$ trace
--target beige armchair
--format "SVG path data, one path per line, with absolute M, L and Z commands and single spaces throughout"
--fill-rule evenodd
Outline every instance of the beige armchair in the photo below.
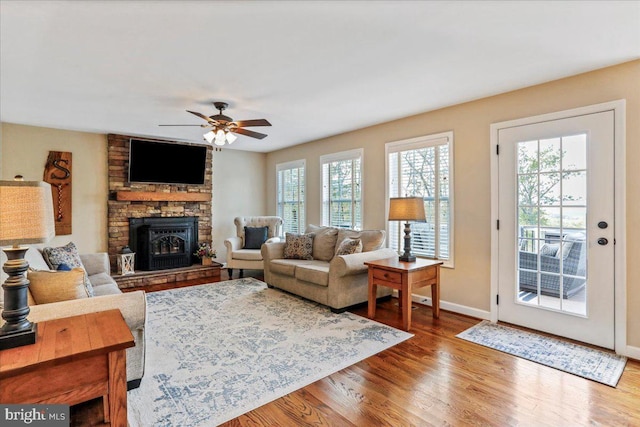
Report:
M 267 243 L 279 242 L 283 220 L 277 216 L 248 216 L 246 217 L 236 217 L 234 221 L 236 228 L 236 236 L 226 239 L 224 243 L 227 251 L 227 259 L 226 259 L 229 278 L 232 278 L 233 270 L 236 268 L 240 270 L 239 277 L 243 277 L 243 269 L 263 270 L 263 260 L 260 248 L 250 249 L 245 249 L 245 227 L 268 227 L 267 238 Z

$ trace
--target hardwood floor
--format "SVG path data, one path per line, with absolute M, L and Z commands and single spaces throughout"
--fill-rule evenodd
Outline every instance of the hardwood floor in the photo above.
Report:
M 413 338 L 228 422 L 224 426 L 416 426 L 438 425 L 511 426 L 627 426 L 640 425 L 640 362 L 631 359 L 628 363 L 616 389 L 459 339 L 454 336 L 474 324 L 479 320 L 441 310 L 440 319 L 432 319 L 430 308 L 414 304 L 412 327 Z M 101 403 L 94 401 L 72 407 L 72 425 L 102 425 Z M 378 304 L 376 320 L 398 328 L 403 323 L 395 299 Z M 367 307 L 362 306 L 352 312 L 366 317 Z M 261 278 L 259 272 L 246 272 L 251 276 Z M 220 280 L 227 280 L 226 271 Z M 196 283 L 180 283 L 186 286 Z

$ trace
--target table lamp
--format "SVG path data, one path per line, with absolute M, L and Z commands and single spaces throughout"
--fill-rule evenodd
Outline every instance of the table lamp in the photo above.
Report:
M 390 198 L 389 213 L 389 221 L 405 221 L 404 235 L 404 253 L 399 258 L 400 261 L 412 262 L 416 260 L 415 256 L 411 254 L 411 230 L 409 221 L 426 221 L 426 217 L 424 207 L 424 201 L 422 197 L 408 197 L 404 198 Z
M 9 276 L 2 286 L 4 293 L 4 306 L 1 316 L 6 322 L 0 330 L 0 350 L 36 343 L 36 325 L 27 319 L 30 310 L 28 304 L 28 290 L 29 282 L 25 275 L 29 263 L 23 258 L 29 247 L 21 247 L 20 244 L 43 243 L 48 241 L 56 235 L 50 184 L 42 182 L 15 180 L 17 181 L 0 181 L 0 246 L 12 245 L 12 248 L 2 248 L 8 259 L 2 268 Z

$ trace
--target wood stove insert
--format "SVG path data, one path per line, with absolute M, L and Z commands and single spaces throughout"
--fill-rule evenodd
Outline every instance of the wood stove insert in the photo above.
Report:
M 160 270 L 191 266 L 197 259 L 193 254 L 197 251 L 198 235 L 198 217 L 149 217 L 145 218 L 129 218 L 129 232 L 130 246 L 136 250 L 136 269 L 143 270 Z

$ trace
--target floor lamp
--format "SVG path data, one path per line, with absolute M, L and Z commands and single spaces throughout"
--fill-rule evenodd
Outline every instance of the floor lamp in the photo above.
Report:
M 411 230 L 409 221 L 417 221 L 424 222 L 426 218 L 424 206 L 424 199 L 421 197 L 407 197 L 405 198 L 390 198 L 389 213 L 389 221 L 405 221 L 404 235 L 404 253 L 399 257 L 399 261 L 412 262 L 416 261 L 416 257 L 411 252 Z
M 21 247 L 22 244 L 43 243 L 48 241 L 56 234 L 50 185 L 44 182 L 24 181 L 0 181 L 0 246 L 12 245 L 12 248 L 2 248 L 8 259 L 2 268 L 9 276 L 2 286 L 4 294 L 4 305 L 1 316 L 5 322 L 0 331 L 0 350 L 22 346 L 35 343 L 37 333 L 36 324 L 31 322 L 27 318 L 30 310 L 28 304 L 28 290 L 29 282 L 25 275 L 29 263 L 23 258 L 29 247 Z

